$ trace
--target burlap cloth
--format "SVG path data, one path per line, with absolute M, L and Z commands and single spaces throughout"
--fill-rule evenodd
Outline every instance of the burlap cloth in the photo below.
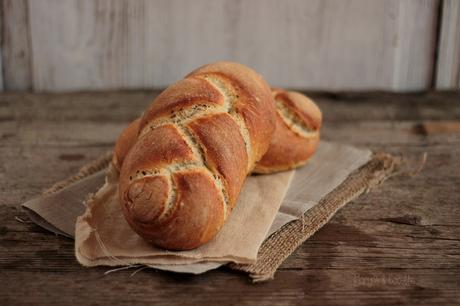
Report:
M 87 266 L 103 265 L 126 266 L 141 264 L 169 271 L 199 273 L 227 264 L 230 268 L 247 272 L 254 281 L 261 281 L 270 279 L 282 263 L 298 246 L 326 223 L 343 206 L 364 192 L 377 185 L 394 173 L 399 163 L 398 159 L 386 154 L 373 154 L 369 151 L 335 143 L 321 142 L 318 152 L 307 165 L 297 170 L 266 176 L 252 176 L 246 182 L 237 205 L 223 229 L 213 241 L 195 250 L 182 252 L 173 252 L 157 249 L 147 244 L 130 230 L 123 218 L 116 200 L 117 178 L 113 171 L 106 170 L 111 158 L 111 152 L 85 166 L 74 176 L 56 184 L 41 197 L 27 202 L 23 205 L 32 220 L 43 227 L 56 233 L 71 237 L 76 233 L 76 256 L 80 263 Z M 86 206 L 81 204 L 83 197 L 98 190 L 90 196 Z M 76 228 L 74 222 L 79 215 Z

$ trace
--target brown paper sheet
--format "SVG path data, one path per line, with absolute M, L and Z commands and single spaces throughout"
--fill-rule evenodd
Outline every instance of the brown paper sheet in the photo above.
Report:
M 371 152 L 341 144 L 321 142 L 318 152 L 306 166 L 296 170 L 288 191 L 282 202 L 291 176 L 290 172 L 266 176 L 253 176 L 249 178 L 238 203 L 229 220 L 214 241 L 196 250 L 184 252 L 170 252 L 156 249 L 142 241 L 136 234 L 132 233 L 120 213 L 116 200 L 116 182 L 113 181 L 97 193 L 95 206 L 94 199 L 83 217 L 79 219 L 77 226 L 76 256 L 84 265 L 115 265 L 144 264 L 167 270 L 179 272 L 200 273 L 230 261 L 238 263 L 250 263 L 256 260 L 257 252 L 264 239 L 287 223 L 298 218 L 307 210 L 313 207 L 325 196 L 345 180 L 349 174 L 370 160 Z M 85 194 L 95 190 L 101 179 L 101 173 L 96 173 L 93 178 L 89 177 L 71 185 L 56 193 L 29 202 L 23 205 L 35 214 L 33 220 L 38 221 L 37 216 L 43 216 L 49 224 L 71 236 L 75 217 L 83 213 L 84 207 L 81 203 Z M 260 212 L 264 213 L 259 221 L 254 219 Z M 123 224 L 116 228 L 113 224 Z M 81 194 L 82 188 L 87 193 Z
M 250 176 L 245 183 L 237 204 L 222 229 L 212 241 L 196 249 L 187 251 L 173 252 L 157 248 L 148 243 L 135 233 L 128 225 L 121 211 L 118 199 L 118 180 L 116 171 L 110 168 L 107 182 L 88 203 L 88 207 L 84 215 L 78 218 L 76 228 L 75 242 L 77 259 L 84 265 L 89 266 L 99 265 L 142 264 L 150 265 L 159 264 L 185 264 L 205 261 L 249 263 L 255 262 L 258 250 L 272 224 L 284 196 L 293 171 L 285 172 L 267 176 Z
M 86 208 L 84 201 L 88 198 L 90 194 L 95 192 L 104 184 L 106 171 L 102 170 L 88 176 L 64 188 L 58 192 L 52 193 L 47 193 L 37 198 L 28 201 L 21 206 L 25 209 L 32 221 L 44 228 L 57 234 L 60 234 L 72 238 L 75 236 L 75 224 L 77 217 L 83 214 Z
M 308 210 L 318 204 L 320 200 L 342 183 L 351 173 L 369 161 L 371 157 L 371 151 L 366 149 L 359 149 L 352 146 L 335 143 L 331 143 L 322 141 L 317 152 L 309 163 L 303 167 L 296 169 L 295 173 L 283 202 L 272 226 L 269 231 L 268 235 L 270 235 L 279 229 L 285 224 L 299 218 Z

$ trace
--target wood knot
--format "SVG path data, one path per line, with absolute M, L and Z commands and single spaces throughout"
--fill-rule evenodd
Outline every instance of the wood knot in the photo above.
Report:
M 414 215 L 410 215 L 408 214 L 403 216 L 397 217 L 392 217 L 380 219 L 383 221 L 389 222 L 397 224 L 412 225 L 423 225 L 422 221 L 422 217 Z
M 76 161 L 81 160 L 85 158 L 85 156 L 84 154 L 80 154 L 76 153 L 77 154 L 61 154 L 57 157 L 61 160 L 68 161 Z

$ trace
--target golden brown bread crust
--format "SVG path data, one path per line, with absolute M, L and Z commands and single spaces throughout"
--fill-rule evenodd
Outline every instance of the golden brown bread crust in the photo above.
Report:
M 267 150 L 269 145 L 265 140 L 271 137 L 273 133 L 275 124 L 275 110 L 273 106 L 273 99 L 270 89 L 264 80 L 259 76 L 255 77 L 254 72 L 245 74 L 241 68 L 242 65 L 228 62 L 221 62 L 216 65 L 206 65 L 192 72 L 189 76 L 200 76 L 212 81 L 228 94 L 234 102 L 231 107 L 236 113 L 240 114 L 249 133 L 250 143 L 252 154 L 249 156 L 251 165 L 261 159 Z M 230 84 L 230 87 L 224 87 L 223 84 Z
M 162 210 L 155 207 L 163 207 L 155 197 L 159 196 L 163 199 L 164 189 L 159 192 L 150 185 L 147 192 L 144 188 L 139 194 L 148 199 L 145 201 L 136 199 L 136 205 L 144 204 L 141 210 L 130 210 L 131 201 L 122 206 L 125 215 L 128 222 L 139 235 L 159 247 L 174 250 L 182 250 L 195 248 L 214 235 L 220 228 L 225 220 L 225 206 L 212 177 L 202 169 L 194 169 L 174 173 L 171 178 L 176 190 L 175 197 L 167 214 Z M 137 215 L 137 211 L 142 219 L 136 219 Z M 142 181 L 150 179 L 144 177 Z M 151 211 L 145 209 L 147 206 Z
M 269 148 L 263 157 L 257 164 L 254 170 L 255 173 L 269 173 L 291 169 L 299 166 L 305 164 L 310 157 L 314 154 L 319 143 L 322 120 L 322 116 L 321 112 L 314 102 L 302 94 L 295 92 L 278 89 L 273 89 L 272 92 L 276 103 L 277 111 L 277 120 L 276 129 Z
M 263 157 L 257 164 L 254 170 L 257 173 L 271 173 L 291 169 L 303 165 L 315 152 L 319 143 L 322 120 L 321 112 L 311 99 L 297 92 L 288 92 L 281 89 L 272 89 L 272 94 L 275 99 L 278 110 L 276 114 L 276 129 L 274 133 L 268 150 Z M 137 137 L 140 120 L 136 120 L 129 125 L 121 135 L 115 148 L 114 161 L 115 165 L 121 164 L 126 153 Z M 290 127 L 295 124 L 298 126 L 297 129 Z
M 177 119 L 179 119 L 172 116 L 178 116 L 185 110 L 186 115 L 192 112 L 196 112 L 197 113 L 207 108 L 211 108 L 214 106 L 224 106 L 224 98 L 217 88 L 216 88 L 206 80 L 195 78 L 187 78 L 173 84 L 167 88 L 155 99 L 155 103 L 152 103 L 146 111 L 140 123 L 140 129 L 142 130 L 149 125 L 153 125 L 157 122 L 162 120 Z
M 116 169 L 119 171 L 121 170 L 121 166 L 128 152 L 137 140 L 138 130 L 139 132 L 140 117 L 129 124 L 122 132 L 117 140 L 113 151 L 113 155 L 112 162 Z
M 228 198 L 228 202 L 233 207 L 236 202 L 240 190 L 247 175 L 248 156 L 247 156 L 243 137 L 240 134 L 238 126 L 229 114 L 224 113 L 198 119 L 188 124 L 188 126 L 203 150 L 205 160 L 211 171 L 219 176 L 224 185 L 224 196 Z
M 243 65 L 226 62 L 220 62 L 199 68 L 161 93 L 140 119 L 138 137 L 129 151 L 129 143 L 117 145 L 114 157 L 116 163 L 121 166 L 119 182 L 120 201 L 124 215 L 130 225 L 139 235 L 156 245 L 167 249 L 182 250 L 195 248 L 211 240 L 219 230 L 235 204 L 242 186 L 247 175 L 268 149 L 275 127 L 275 103 L 268 86 L 258 74 Z M 127 132 L 118 141 L 123 142 L 136 128 L 134 123 Z

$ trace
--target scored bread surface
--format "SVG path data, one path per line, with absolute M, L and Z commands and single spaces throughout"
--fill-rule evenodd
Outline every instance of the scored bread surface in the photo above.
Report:
M 274 133 L 268 150 L 263 157 L 257 164 L 253 171 L 256 173 L 269 173 L 291 169 L 297 167 L 306 163 L 316 150 L 320 139 L 320 130 L 322 123 L 322 115 L 320 110 L 316 104 L 310 99 L 301 93 L 279 89 L 273 89 L 272 94 L 275 100 L 276 106 L 276 129 Z
M 321 112 L 314 102 L 303 94 L 291 91 L 285 91 L 281 89 L 272 89 L 272 94 L 276 101 L 276 129 L 274 133 L 268 150 L 252 171 L 256 173 L 270 173 L 288 170 L 303 165 L 315 152 L 319 143 L 320 137 L 320 130 L 322 122 L 322 116 Z M 136 119 L 122 133 L 117 141 L 114 151 L 114 156 L 113 163 L 118 170 L 131 146 L 135 143 L 139 129 L 140 120 Z
M 114 164 L 120 169 L 120 202 L 127 221 L 138 234 L 159 247 L 176 250 L 193 249 L 212 239 L 222 226 L 235 204 L 245 179 L 268 149 L 275 127 L 275 103 L 269 87 L 259 75 L 243 65 L 227 62 L 220 62 L 201 67 L 162 92 L 149 107 L 139 122 L 131 124 L 131 129 L 120 137 L 128 138 L 138 128 L 138 136 L 133 144 L 126 141 L 115 147 Z

